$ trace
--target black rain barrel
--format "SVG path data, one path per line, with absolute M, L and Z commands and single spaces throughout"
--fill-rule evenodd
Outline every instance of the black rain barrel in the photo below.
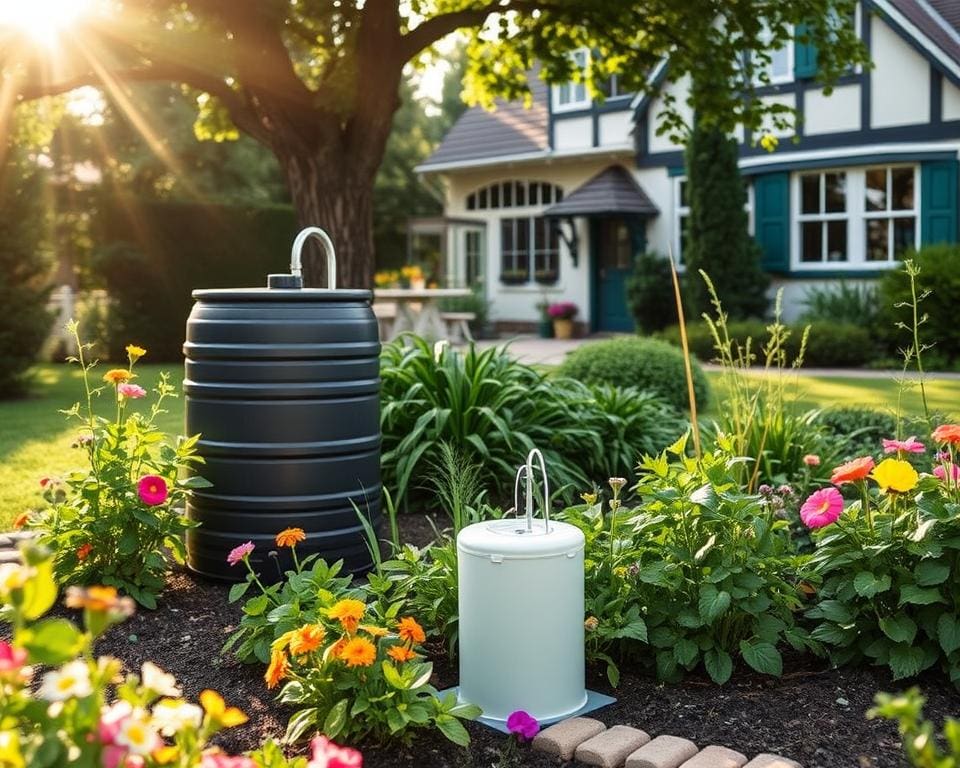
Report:
M 251 540 L 255 545 L 251 565 L 267 579 L 277 580 L 280 569 L 291 566 L 289 549 L 277 549 L 273 537 L 285 527 L 302 527 L 308 538 L 296 548 L 299 558 L 317 552 L 328 561 L 344 559 L 346 571 L 359 572 L 370 567 L 370 557 L 355 506 L 378 528 L 380 517 L 379 333 L 369 291 L 335 289 L 335 259 L 329 238 L 320 228 L 308 228 L 299 234 L 293 248 L 291 275 L 269 275 L 267 288 L 197 290 L 186 328 L 184 381 L 186 434 L 201 434 L 197 450 L 206 462 L 198 470 L 213 486 L 191 492 L 186 514 L 201 525 L 186 532 L 189 568 L 213 578 L 239 580 L 246 576 L 242 565 L 229 566 L 225 558 L 235 546 Z M 310 236 L 318 236 L 326 248 L 330 289 L 303 289 L 300 274 L 300 250 Z

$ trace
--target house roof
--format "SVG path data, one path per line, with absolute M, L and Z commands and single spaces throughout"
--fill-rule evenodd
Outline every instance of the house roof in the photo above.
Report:
M 954 0 L 927 0 L 928 2 L 945 21 L 960 33 L 960 4 Z
M 960 67 L 960 2 L 956 0 L 888 0 L 891 6 L 898 11 L 951 60 Z
M 629 172 L 621 165 L 611 165 L 590 179 L 562 200 L 545 211 L 544 216 L 561 217 L 613 214 L 657 215 L 660 211 Z
M 539 76 L 539 66 L 527 74 L 532 96 L 532 105 L 528 108 L 520 101 L 496 100 L 496 110 L 488 111 L 478 106 L 469 108 L 448 132 L 434 152 L 417 169 L 426 172 L 434 166 L 515 155 L 542 153 L 549 150 L 548 127 L 548 86 Z

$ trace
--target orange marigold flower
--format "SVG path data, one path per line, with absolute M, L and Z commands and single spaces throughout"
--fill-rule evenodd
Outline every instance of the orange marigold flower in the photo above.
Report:
M 393 645 L 387 652 L 388 656 L 398 662 L 401 663 L 415 659 L 418 655 L 405 645 Z
M 417 621 L 411 617 L 403 617 L 398 624 L 398 634 L 400 638 L 412 644 L 416 644 L 423 643 L 426 639 L 424 631 Z
M 331 659 L 339 659 L 342 651 L 350 638 L 346 636 L 343 636 L 330 646 L 329 646 L 324 655 L 324 660 Z
M 348 667 L 367 667 L 372 665 L 376 659 L 377 651 L 373 643 L 367 639 L 362 637 L 353 637 L 344 645 L 339 654 L 339 658 L 345 662 Z
M 132 599 L 128 597 L 119 597 L 117 591 L 114 587 L 94 586 L 87 588 L 72 586 L 68 588 L 65 603 L 67 607 L 104 613 L 108 612 L 120 615 L 132 615 L 134 608 Z
M 288 527 L 276 535 L 275 542 L 278 547 L 292 547 L 306 539 L 306 535 L 302 528 L 295 527 Z
M 835 485 L 862 480 L 866 478 L 874 468 L 874 462 L 873 458 L 869 456 L 857 458 L 845 463 L 834 469 L 831 478 L 831 483 Z
M 933 431 L 932 436 L 933 440 L 940 443 L 949 443 L 955 445 L 960 445 L 960 424 L 946 424 L 938 427 Z
M 385 637 L 388 633 L 388 629 L 372 625 L 360 625 L 359 629 L 374 637 Z
M 88 542 L 83 544 L 77 549 L 76 554 L 77 559 L 82 562 L 89 556 L 93 549 L 93 547 L 91 543 Z
M 276 650 L 272 652 L 270 663 L 264 675 L 264 679 L 269 689 L 274 688 L 288 673 L 289 667 L 286 655 L 282 650 Z
M 328 617 L 335 620 L 338 620 L 345 630 L 351 633 L 355 632 L 365 612 L 366 607 L 363 601 L 347 598 L 339 601 L 328 610 Z
M 325 631 L 322 625 L 316 624 L 307 625 L 295 631 L 290 641 L 289 645 L 291 653 L 298 656 L 313 652 L 321 646 L 325 637 Z
M 111 369 L 104 374 L 103 381 L 110 384 L 119 385 L 127 382 L 136 377 L 132 372 L 126 369 Z
M 22 512 L 15 518 L 12 525 L 14 529 L 20 529 L 25 525 L 29 518 L 29 512 Z

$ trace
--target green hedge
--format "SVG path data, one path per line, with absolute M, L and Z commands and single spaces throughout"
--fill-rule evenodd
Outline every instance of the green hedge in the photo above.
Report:
M 168 202 L 162 203 L 122 200 L 99 216 L 96 226 L 96 241 L 99 245 L 94 267 L 111 297 L 108 348 L 112 359 L 123 359 L 123 347 L 132 341 L 148 349 L 152 361 L 180 361 L 186 320 L 192 306 L 192 289 L 265 286 L 267 273 L 287 271 L 290 247 L 297 230 L 294 213 L 290 207 L 249 207 Z
M 677 349 L 660 340 L 634 337 L 623 337 L 584 345 L 569 354 L 559 369 L 559 374 L 590 384 L 609 384 L 621 387 L 633 387 L 655 393 L 680 410 L 687 410 L 689 406 L 683 356 Z M 704 407 L 709 397 L 709 390 L 706 377 L 694 360 L 693 373 L 695 394 L 698 406 Z

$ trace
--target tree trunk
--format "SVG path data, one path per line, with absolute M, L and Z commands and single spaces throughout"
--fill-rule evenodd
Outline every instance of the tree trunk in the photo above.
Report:
M 334 161 L 324 154 L 307 155 L 279 153 L 300 227 L 317 226 L 325 230 L 333 241 L 337 258 L 337 288 L 369 288 L 373 285 L 374 249 L 372 213 L 374 178 L 361 178 L 359 173 L 351 173 L 351 163 L 340 158 Z M 311 239 L 305 247 L 303 255 L 304 283 L 306 287 L 327 287 L 326 259 L 318 241 Z

